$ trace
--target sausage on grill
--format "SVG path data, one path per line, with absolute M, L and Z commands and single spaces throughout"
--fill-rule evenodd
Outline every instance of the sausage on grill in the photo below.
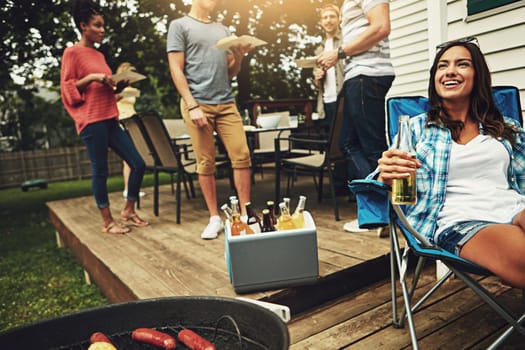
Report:
M 108 337 L 105 334 L 101 332 L 96 332 L 92 334 L 90 338 L 90 343 L 103 342 L 107 343 L 112 344 Z
M 198 334 L 193 331 L 189 329 L 183 329 L 178 334 L 178 340 L 184 344 L 192 350 L 216 350 L 216 346 Z
M 138 328 L 132 332 L 131 336 L 133 340 L 150 344 L 155 346 L 164 348 L 166 350 L 172 350 L 176 348 L 176 341 L 173 337 L 168 334 L 158 331 L 154 329 L 146 328 Z
M 117 350 L 116 348 L 105 334 L 101 332 L 96 332 L 91 335 L 90 340 L 91 345 L 89 346 L 88 350 Z

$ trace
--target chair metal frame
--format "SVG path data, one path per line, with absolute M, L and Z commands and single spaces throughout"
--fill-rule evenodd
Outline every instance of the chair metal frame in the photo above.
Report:
M 446 251 L 428 241 L 423 234 L 419 233 L 410 225 L 405 216 L 401 206 L 390 204 L 389 197 L 390 187 L 375 180 L 353 180 L 350 185 L 351 190 L 356 194 L 359 209 L 358 214 L 359 222 L 367 227 L 379 227 L 385 225 L 385 220 L 389 221 L 391 250 L 390 256 L 391 270 L 391 282 L 393 326 L 398 329 L 404 327 L 404 319 L 408 321 L 409 331 L 413 349 L 418 349 L 418 344 L 413 316 L 436 290 L 449 278 L 454 275 L 462 281 L 469 287 L 485 302 L 505 320 L 511 325 L 488 347 L 495 350 L 515 330 L 525 336 L 525 328 L 522 324 L 525 320 L 525 291 L 523 291 L 523 314 L 516 316 L 503 305 L 485 288 L 470 275 L 492 276 L 491 272 L 467 260 Z M 441 261 L 445 264 L 449 271 L 430 288 L 417 302 L 413 303 L 413 296 L 424 265 L 428 259 Z M 410 288 L 408 287 L 406 279 L 409 266 L 409 257 L 411 251 L 418 259 Z M 404 307 L 400 315 L 398 309 L 396 280 L 398 279 L 401 286 Z M 397 233 L 401 233 L 406 243 L 405 247 L 402 251 Z M 384 202 L 388 202 L 388 209 L 385 214 Z M 371 215 L 367 210 L 376 211 L 376 215 Z M 384 219 L 375 219 L 380 217 Z
M 453 275 L 459 278 L 479 296 L 510 325 L 488 348 L 495 349 L 515 330 L 525 336 L 525 328 L 521 325 L 525 319 L 525 290 L 522 291 L 523 305 L 523 313 L 519 316 L 514 315 L 503 305 L 497 301 L 493 295 L 468 274 L 491 276 L 491 272 L 467 260 L 450 253 L 428 242 L 424 235 L 416 231 L 408 222 L 400 206 L 391 204 L 389 200 L 390 187 L 374 180 L 366 179 L 352 181 L 349 186 L 356 195 L 358 207 L 358 217 L 360 226 L 368 228 L 380 227 L 389 224 L 390 228 L 390 242 L 391 250 L 390 255 L 392 311 L 393 326 L 397 328 L 404 328 L 404 320 L 408 321 L 410 337 L 414 349 L 418 349 L 418 345 L 413 316 L 436 290 Z M 406 114 L 412 116 L 428 111 L 428 100 L 421 96 L 390 97 L 387 101 L 388 130 L 391 141 L 397 133 L 397 123 L 399 115 Z M 521 106 L 518 89 L 512 86 L 494 86 L 493 91 L 495 101 L 502 114 L 523 123 Z M 413 297 L 417 284 L 425 263 L 428 259 L 439 260 L 449 269 L 417 302 L 413 303 Z M 411 251 L 418 259 L 410 289 L 407 284 L 406 279 L 409 264 L 408 259 Z M 401 315 L 398 310 L 396 279 L 400 282 L 404 306 Z M 404 250 L 399 245 L 398 231 L 402 234 L 406 242 Z
M 310 174 L 314 174 L 314 182 L 317 188 L 318 202 L 321 202 L 323 197 L 323 180 L 325 171 L 327 172 L 329 180 L 330 192 L 333 204 L 335 220 L 340 221 L 338 204 L 335 192 L 333 169 L 336 162 L 344 162 L 345 158 L 339 148 L 339 135 L 343 119 L 343 114 L 344 96 L 340 93 L 337 103 L 337 112 L 331 123 L 327 139 L 314 139 L 291 135 L 286 138 L 279 137 L 274 139 L 275 149 L 275 201 L 276 205 L 280 201 L 281 189 L 281 171 L 285 171 L 288 175 L 287 184 L 287 196 L 290 192 L 291 180 L 300 173 Z M 297 156 L 293 151 L 293 143 L 305 143 L 314 149 L 321 151 L 304 156 Z M 283 152 L 281 147 L 283 141 L 288 142 L 287 150 L 292 150 L 290 156 L 287 156 L 287 151 Z M 316 181 L 315 174 L 320 178 Z

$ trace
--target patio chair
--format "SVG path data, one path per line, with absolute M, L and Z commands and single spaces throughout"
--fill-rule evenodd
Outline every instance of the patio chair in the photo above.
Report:
M 358 221 L 361 228 L 375 228 L 390 225 L 390 251 L 393 326 L 397 328 L 404 327 L 404 320 L 408 321 L 410 336 L 413 348 L 417 350 L 418 346 L 413 316 L 429 298 L 443 283 L 453 275 L 460 279 L 478 295 L 510 325 L 491 345 L 490 349 L 496 348 L 515 330 L 525 336 L 525 329 L 521 324 L 525 319 L 525 291 L 522 291 L 524 309 L 522 315 L 516 316 L 509 311 L 485 288 L 476 280 L 475 275 L 492 276 L 491 272 L 471 262 L 450 253 L 427 241 L 424 234 L 413 229 L 408 222 L 400 206 L 390 204 L 389 196 L 390 187 L 374 180 L 366 179 L 352 181 L 349 188 L 356 194 L 358 210 Z M 389 98 L 387 102 L 387 109 L 389 121 L 389 135 L 392 140 L 397 132 L 397 118 L 403 114 L 413 116 L 426 112 L 429 108 L 426 98 L 419 96 Z M 522 123 L 521 105 L 519 99 L 519 91 L 514 87 L 505 86 L 492 88 L 497 106 L 503 114 Z M 450 270 L 439 279 L 417 302 L 413 301 L 414 292 L 425 263 L 427 259 L 434 260 L 440 260 Z M 407 274 L 410 251 L 416 256 L 418 260 L 410 288 L 407 284 Z M 396 278 L 401 286 L 404 307 L 400 315 L 397 306 Z M 403 252 L 399 243 L 398 232 L 402 235 L 406 242 Z
M 149 142 L 146 138 L 144 128 L 139 119 L 139 115 L 135 115 L 130 118 L 124 119 L 119 122 L 123 125 L 142 158 L 143 158 L 146 164 L 146 170 L 153 172 L 156 166 L 154 152 L 151 148 Z M 196 162 L 191 157 L 191 150 L 185 143 L 183 146 L 183 155 L 184 153 L 183 164 L 191 165 Z M 187 199 L 190 199 L 190 197 L 195 198 L 194 188 L 190 182 L 190 188 L 185 178 L 183 182 Z M 174 178 L 174 173 L 170 173 L 171 192 L 175 195 Z M 137 203 L 137 207 L 140 208 L 140 203 L 138 198 Z
M 183 119 L 162 119 L 168 133 L 172 142 L 176 144 L 182 155 L 181 159 L 183 164 L 191 163 L 195 163 L 195 159 L 193 151 L 191 139 L 190 138 L 185 123 Z M 192 197 L 194 198 L 196 194 L 192 193 Z
M 137 149 L 146 162 L 147 169 L 152 171 L 154 175 L 154 189 L 153 210 L 155 215 L 159 216 L 159 172 L 166 172 L 172 175 L 176 175 L 175 181 L 176 209 L 176 222 L 180 223 L 181 193 L 181 181 L 189 183 L 189 191 L 185 183 L 187 199 L 190 199 L 189 192 L 191 192 L 191 197 L 195 197 L 192 175 L 195 174 L 196 167 L 194 159 L 183 163 L 180 151 L 172 145 L 171 140 L 161 118 L 154 112 L 144 112 L 122 121 Z M 172 194 L 174 189 L 172 180 Z
M 310 174 L 314 176 L 314 182 L 317 188 L 318 201 L 321 202 L 323 197 L 323 180 L 325 172 L 328 174 L 331 200 L 333 204 L 335 220 L 340 221 L 338 205 L 335 191 L 333 171 L 336 163 L 340 162 L 344 162 L 345 159 L 339 148 L 339 133 L 343 119 L 343 103 L 344 97 L 340 94 L 337 104 L 337 111 L 336 115 L 333 119 L 326 139 L 300 138 L 302 137 L 292 135 L 287 138 L 277 138 L 274 140 L 275 146 L 275 202 L 279 203 L 281 194 L 281 171 L 287 172 L 287 188 L 286 192 L 289 196 L 292 180 L 299 174 Z M 297 156 L 291 152 L 283 151 L 281 144 L 284 140 L 292 145 L 295 143 L 307 143 L 314 149 L 321 150 L 304 156 Z M 288 145 L 287 149 L 293 149 L 293 146 Z

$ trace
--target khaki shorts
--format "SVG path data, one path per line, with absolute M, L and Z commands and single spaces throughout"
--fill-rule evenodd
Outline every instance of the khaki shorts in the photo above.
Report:
M 200 104 L 200 108 L 207 115 L 208 123 L 207 127 L 198 127 L 194 125 L 190 118 L 185 102 L 181 99 L 181 112 L 191 139 L 197 162 L 197 173 L 204 175 L 211 175 L 215 173 L 216 169 L 215 157 L 217 151 L 215 137 L 213 133 L 215 130 L 225 148 L 232 165 L 233 169 L 251 168 L 250 152 L 247 143 L 246 137 L 242 123 L 242 119 L 234 102 L 224 104 L 212 105 Z

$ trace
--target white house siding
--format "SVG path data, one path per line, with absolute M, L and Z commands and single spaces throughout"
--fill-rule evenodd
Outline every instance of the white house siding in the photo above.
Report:
M 391 46 L 391 55 L 396 75 L 393 85 L 389 92 L 389 96 L 414 95 L 426 95 L 428 84 L 428 28 L 426 0 L 395 0 L 390 2 L 391 24 L 390 44 Z
M 493 14 L 484 18 L 467 18 L 467 0 L 448 0 L 446 5 L 445 40 L 451 40 L 468 36 L 476 36 L 485 55 L 490 69 L 492 73 L 493 85 L 513 85 L 519 88 L 523 109 L 525 102 L 525 6 L 514 8 L 504 12 Z M 389 94 L 390 96 L 413 95 L 427 95 L 429 60 L 429 32 L 440 28 L 429 28 L 428 18 L 436 18 L 440 13 L 431 13 L 437 9 L 427 9 L 427 0 L 392 0 L 390 4 L 392 28 L 390 37 L 392 58 L 396 73 L 396 78 Z

